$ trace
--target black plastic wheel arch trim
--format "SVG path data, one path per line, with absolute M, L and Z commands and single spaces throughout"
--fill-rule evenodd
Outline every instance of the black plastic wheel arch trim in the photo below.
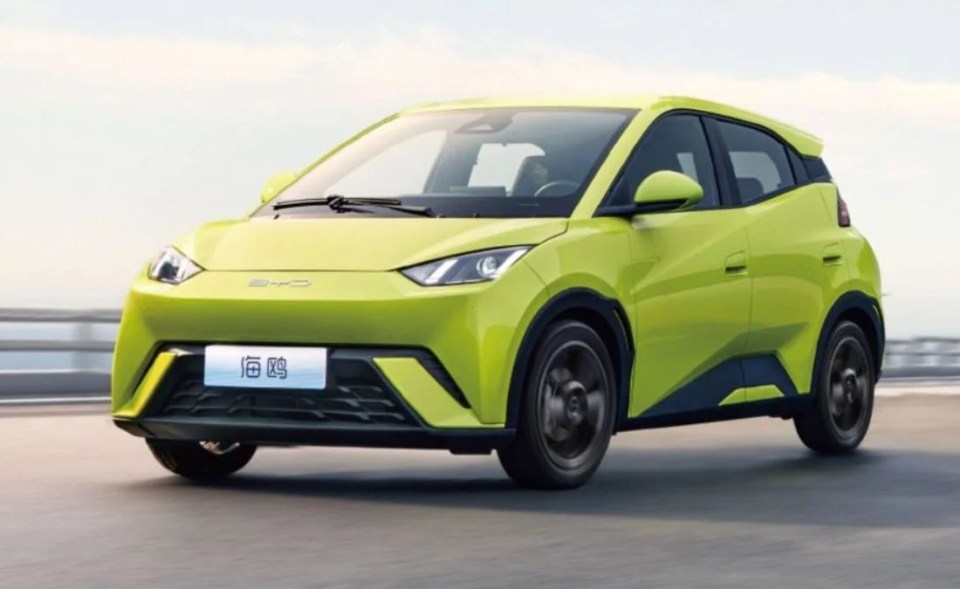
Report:
M 867 315 L 873 324 L 874 332 L 873 341 L 869 341 L 871 334 L 864 332 L 872 348 L 872 362 L 875 373 L 875 378 L 879 380 L 881 373 L 886 341 L 885 332 L 885 324 L 878 300 L 860 291 L 850 291 L 840 296 L 835 302 L 826 316 L 822 326 L 818 341 L 816 357 L 811 382 L 815 383 L 820 370 L 830 336 L 842 316 L 849 311 L 859 311 Z
M 525 333 L 513 366 L 508 395 L 506 427 L 514 430 L 518 425 L 522 397 L 533 355 L 542 336 L 550 324 L 565 313 L 581 309 L 593 312 L 602 317 L 616 340 L 618 358 L 612 358 L 617 374 L 617 424 L 624 420 L 627 414 L 634 353 L 632 333 L 626 313 L 618 301 L 606 297 L 595 291 L 583 287 L 564 291 L 550 299 L 537 313 Z

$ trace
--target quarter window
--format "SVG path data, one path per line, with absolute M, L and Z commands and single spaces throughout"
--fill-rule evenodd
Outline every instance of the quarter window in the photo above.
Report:
M 705 195 L 696 208 L 713 208 L 719 205 L 718 192 L 714 169 L 703 126 L 699 118 L 692 115 L 675 115 L 666 118 L 656 123 L 643 139 L 639 148 L 632 156 L 615 188 L 609 204 L 615 206 L 630 205 L 633 201 L 633 196 L 639 184 L 654 172 L 665 170 L 680 172 L 700 183 Z
M 740 197 L 742 203 L 749 203 L 760 199 L 770 194 L 795 186 L 796 182 L 789 161 L 787 149 L 782 143 L 767 133 L 742 125 L 721 121 L 717 123 L 721 135 L 728 151 Z

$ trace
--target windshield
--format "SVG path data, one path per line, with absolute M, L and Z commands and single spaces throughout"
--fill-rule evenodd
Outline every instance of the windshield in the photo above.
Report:
M 395 216 L 403 213 L 380 207 L 344 207 L 337 211 L 321 205 L 272 209 L 274 204 L 306 199 L 322 199 L 330 197 L 398 199 L 404 205 L 428 207 L 438 215 L 450 217 L 504 217 L 569 216 L 593 174 L 633 112 L 618 110 L 582 109 L 489 109 L 413 114 L 398 117 L 374 129 L 316 166 L 260 211 L 264 214 L 288 216 L 328 216 L 344 214 L 375 216 Z

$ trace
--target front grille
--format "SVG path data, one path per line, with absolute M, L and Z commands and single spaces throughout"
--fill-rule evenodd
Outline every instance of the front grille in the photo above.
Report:
M 157 410 L 151 412 L 155 417 L 193 419 L 227 419 L 247 422 L 256 421 L 310 423 L 318 425 L 385 426 L 416 426 L 416 422 L 410 412 L 373 366 L 361 359 L 344 359 L 330 362 L 327 388 L 322 390 L 263 389 L 204 386 L 202 375 L 202 363 L 200 370 L 181 373 L 166 391 L 165 397 Z

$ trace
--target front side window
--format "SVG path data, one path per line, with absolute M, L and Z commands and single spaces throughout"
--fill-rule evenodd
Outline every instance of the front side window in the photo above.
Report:
M 719 205 L 718 189 L 712 160 L 704 129 L 699 117 L 692 115 L 674 115 L 658 121 L 644 137 L 639 147 L 631 157 L 614 189 L 608 205 L 623 206 L 631 204 L 637 187 L 651 174 L 658 171 L 667 170 L 683 173 L 702 185 L 705 195 L 696 208 L 711 208 Z
M 771 135 L 750 127 L 723 121 L 717 121 L 718 128 L 729 155 L 741 201 L 746 204 L 760 199 L 768 195 L 791 187 L 796 184 L 790 164 L 786 147 Z
M 397 117 L 363 135 L 310 170 L 279 196 L 277 202 L 331 197 L 399 199 L 404 205 L 426 206 L 442 216 L 487 217 L 569 216 L 598 166 L 634 112 L 616 109 L 508 109 L 504 108 L 411 114 Z M 374 216 L 390 216 L 388 209 L 334 212 L 319 206 L 307 209 L 283 209 L 297 215 L 331 215 L 345 212 Z M 261 214 L 274 214 L 270 203 L 261 210 Z

